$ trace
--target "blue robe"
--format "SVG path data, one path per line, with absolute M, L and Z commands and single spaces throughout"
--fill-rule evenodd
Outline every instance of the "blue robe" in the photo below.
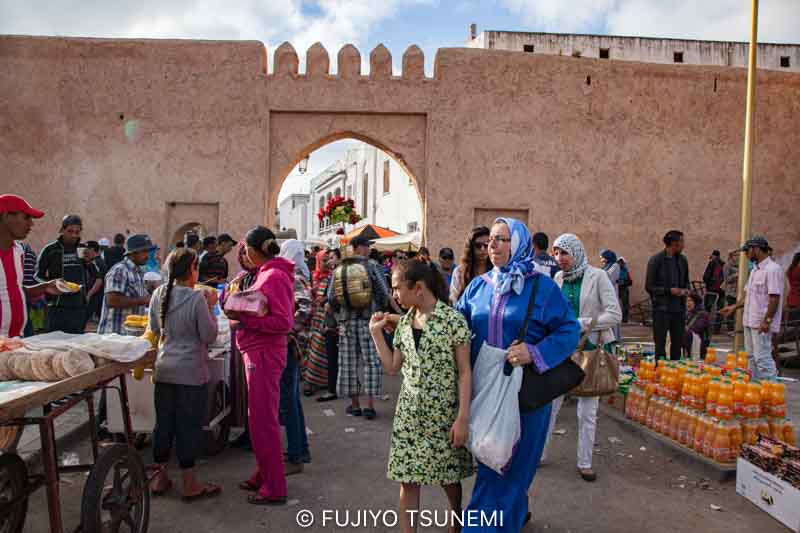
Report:
M 473 367 L 483 341 L 493 346 L 507 349 L 518 336 L 530 298 L 534 275 L 540 278 L 534 307 L 524 339 L 537 370 L 543 372 L 559 364 L 572 354 L 579 340 L 580 327 L 569 304 L 556 284 L 547 276 L 536 272 L 526 277 L 523 293 L 517 294 L 512 290 L 502 296 L 495 294 L 491 273 L 472 280 L 456 306 L 465 317 L 473 334 L 471 345 L 471 360 Z M 510 465 L 503 476 L 479 463 L 475 485 L 467 510 L 485 517 L 484 524 L 465 523 L 464 531 L 477 532 L 517 532 L 521 529 L 528 510 L 528 491 L 537 470 L 546 439 L 551 407 L 547 405 L 533 412 L 521 415 L 521 436 Z M 498 520 L 490 520 L 493 512 Z

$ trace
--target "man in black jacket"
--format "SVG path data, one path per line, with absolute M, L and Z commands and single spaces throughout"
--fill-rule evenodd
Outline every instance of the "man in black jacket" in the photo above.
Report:
M 126 237 L 122 234 L 119 233 L 114 236 L 114 245 L 103 251 L 103 259 L 106 268 L 106 272 L 112 268 L 113 266 L 122 261 L 125 257 L 125 243 Z
M 47 331 L 62 331 L 68 333 L 83 333 L 88 310 L 87 291 L 92 287 L 87 287 L 88 281 L 83 261 L 77 253 L 82 230 L 82 219 L 76 215 L 68 215 L 63 218 L 59 238 L 42 248 L 37 262 L 36 277 L 39 282 L 46 282 L 62 278 L 67 281 L 80 284 L 82 288 L 74 293 L 48 297 Z
M 686 299 L 689 293 L 689 282 L 688 261 L 682 253 L 684 246 L 684 237 L 682 232 L 673 229 L 664 236 L 665 249 L 651 257 L 647 265 L 646 284 L 645 288 L 651 298 L 653 310 L 653 321 L 655 352 L 657 358 L 666 358 L 666 337 L 669 332 L 671 342 L 670 359 L 677 360 L 681 358 L 681 347 L 685 329 Z

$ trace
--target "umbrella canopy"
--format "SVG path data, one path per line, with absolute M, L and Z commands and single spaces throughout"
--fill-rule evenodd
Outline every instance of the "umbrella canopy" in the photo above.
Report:
M 372 247 L 380 251 L 392 251 L 396 250 L 411 251 L 418 251 L 421 245 L 421 232 L 413 232 L 406 234 L 402 234 L 375 240 Z
M 341 244 L 346 245 L 354 238 L 358 236 L 363 236 L 370 240 L 376 240 L 388 237 L 392 237 L 399 234 L 387 228 L 385 228 L 371 224 L 367 224 L 367 225 L 359 227 L 350 232 L 339 239 Z

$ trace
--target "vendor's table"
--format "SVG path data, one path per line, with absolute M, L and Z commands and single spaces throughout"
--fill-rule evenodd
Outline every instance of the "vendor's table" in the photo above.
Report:
M 118 531 L 123 523 L 128 530 L 144 533 L 148 530 L 150 503 L 149 485 L 144 465 L 132 445 L 132 434 L 125 375 L 136 366 L 153 363 L 156 352 L 152 350 L 136 361 L 125 363 L 109 361 L 89 372 L 53 383 L 33 383 L 21 389 L 19 394 L 12 394 L 0 399 L 0 426 L 38 425 L 40 434 L 43 475 L 29 476 L 26 465 L 16 453 L 7 452 L 0 455 L 0 486 L 5 488 L 0 497 L 0 532 L 19 533 L 24 527 L 29 495 L 44 484 L 46 490 L 51 533 L 63 533 L 59 487 L 59 474 L 71 472 L 89 472 L 81 503 L 81 524 L 78 529 L 86 533 L 106 531 Z M 94 463 L 58 466 L 54 422 L 57 417 L 85 400 L 88 410 Z M 118 393 L 126 443 L 100 447 L 95 422 L 94 393 L 102 389 L 116 389 Z M 36 408 L 43 408 L 44 414 L 38 417 L 27 417 L 26 413 Z M 118 386 L 111 385 L 117 379 Z

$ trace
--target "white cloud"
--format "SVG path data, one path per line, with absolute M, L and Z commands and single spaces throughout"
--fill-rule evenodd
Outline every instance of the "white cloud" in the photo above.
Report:
M 716 40 L 749 41 L 751 1 L 747 0 L 716 0 L 712 1 L 676 0 L 502 0 L 508 9 L 521 16 L 526 24 L 535 31 L 572 32 L 600 32 L 610 34 Z M 800 0 L 764 0 L 760 2 L 758 36 L 760 42 L 800 42 Z
M 297 51 L 303 68 L 306 50 L 315 42 L 321 41 L 330 54 L 333 70 L 339 48 L 348 43 L 356 44 L 368 64 L 369 51 L 366 47 L 371 30 L 382 21 L 391 18 L 402 8 L 422 4 L 431 4 L 433 0 L 238 0 L 234 2 L 219 0 L 139 0 L 135 2 L 124 0 L 52 0 L 46 3 L 39 1 L 0 0 L 0 34 L 18 34 L 126 38 L 179 38 L 225 40 L 260 40 L 269 48 L 271 69 L 272 53 L 282 41 L 290 41 Z M 402 56 L 401 51 L 393 51 L 395 55 Z

